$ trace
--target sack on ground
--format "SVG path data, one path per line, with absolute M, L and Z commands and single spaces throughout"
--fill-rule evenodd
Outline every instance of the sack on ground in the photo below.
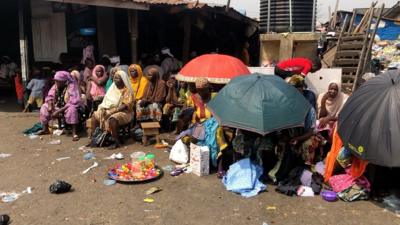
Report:
M 178 140 L 174 145 L 171 150 L 169 157 L 170 160 L 176 163 L 183 164 L 189 163 L 188 162 L 189 158 L 189 154 L 187 146 L 181 141 L 183 140 Z

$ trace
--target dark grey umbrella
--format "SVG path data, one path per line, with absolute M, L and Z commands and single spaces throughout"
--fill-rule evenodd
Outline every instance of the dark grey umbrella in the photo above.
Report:
M 369 80 L 358 88 L 350 97 L 339 115 L 338 132 L 345 146 L 351 150 L 357 156 L 374 164 L 389 167 L 400 167 L 400 70 L 392 70 Z

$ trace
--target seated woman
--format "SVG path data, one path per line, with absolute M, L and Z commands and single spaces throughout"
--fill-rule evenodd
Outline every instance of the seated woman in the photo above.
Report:
M 87 82 L 86 94 L 88 101 L 92 103 L 91 108 L 97 109 L 96 108 L 96 102 L 100 102 L 103 98 L 105 94 L 105 86 L 108 79 L 108 75 L 106 73 L 105 68 L 101 65 L 96 65 L 94 69 L 93 70 L 92 75 L 88 81 Z
M 102 102 L 99 106 L 97 111 L 93 115 L 91 121 L 92 133 L 95 128 L 100 126 L 100 128 L 104 131 L 110 132 L 115 142 L 110 148 L 111 149 L 119 148 L 120 144 L 118 133 L 119 127 L 127 124 L 131 122 L 133 118 L 133 93 L 129 79 L 128 75 L 121 70 L 120 70 L 115 73 L 114 78 L 114 82 L 106 94 Z
M 329 84 L 328 92 L 319 95 L 317 102 L 318 102 L 318 122 L 317 126 L 319 130 L 327 130 L 332 131 L 333 125 L 337 120 L 340 112 L 348 98 L 348 95 L 342 93 L 340 87 L 339 82 L 334 81 Z
M 179 99 L 177 92 L 176 85 L 176 81 L 174 77 L 170 77 L 168 81 L 166 82 L 167 88 L 167 94 L 164 107 L 163 108 L 163 117 L 164 117 L 163 121 L 165 122 L 165 126 L 168 127 L 172 124 L 176 123 L 178 120 L 179 115 L 182 107 L 183 107 L 184 102 L 180 102 Z
M 314 92 L 311 91 L 304 88 L 306 88 L 305 80 L 303 76 L 299 75 L 293 75 L 293 76 L 289 78 L 288 83 L 297 88 L 300 93 L 304 96 L 313 107 L 315 110 L 316 108 L 316 97 L 314 93 Z
M 136 116 L 137 121 L 141 122 L 142 121 L 146 121 L 151 120 L 160 122 L 162 117 L 162 106 L 165 100 L 166 94 L 166 89 L 165 82 L 159 78 L 162 73 L 162 69 L 159 66 L 153 65 L 145 68 L 144 73 L 145 77 L 149 80 L 149 82 L 144 90 L 144 94 L 141 100 L 137 101 L 136 110 L 137 115 Z
M 194 110 L 193 102 L 191 98 L 193 94 L 196 94 L 196 88 L 194 83 L 185 83 L 187 87 L 185 89 L 185 85 L 181 85 L 181 88 L 179 92 L 179 96 L 178 101 L 183 103 L 183 107 L 179 115 L 179 117 L 176 126 L 176 134 L 178 134 L 187 129 L 191 123 Z
M 66 123 L 72 125 L 73 142 L 79 140 L 77 133 L 77 124 L 79 123 L 78 110 L 82 105 L 79 91 L 77 82 L 74 79 L 68 72 L 64 71 L 59 71 L 55 74 L 54 79 L 55 83 L 49 91 L 44 103 L 40 110 L 40 120 L 43 126 L 43 130 L 38 132 L 37 135 L 45 134 L 49 134 L 49 124 L 50 120 L 55 119 L 64 119 Z
M 71 70 L 71 75 L 75 80 L 77 82 L 79 91 L 83 105 L 87 106 L 86 91 L 86 87 L 85 82 L 81 79 L 81 75 L 77 70 L 73 70 L 72 72 Z
M 311 107 L 306 117 L 305 123 L 303 128 L 294 128 L 290 129 L 290 139 L 291 137 L 290 143 L 294 148 L 296 153 L 301 156 L 305 164 L 310 166 L 315 164 L 315 153 L 318 148 L 322 147 L 324 142 L 324 138 L 317 133 L 316 124 L 316 117 L 317 119 L 315 108 Z
M 109 77 L 106 83 L 105 87 L 105 91 L 107 92 L 113 83 L 113 78 L 115 74 L 119 69 L 120 71 L 120 68 L 118 67 L 115 67 L 111 68 Z
M 135 96 L 135 100 L 138 101 L 142 99 L 144 95 L 144 92 L 146 87 L 149 82 L 147 78 L 143 76 L 143 74 L 142 70 L 140 66 L 136 64 L 133 64 L 129 66 L 128 71 L 132 88 L 133 91 Z
M 195 111 L 192 118 L 192 123 L 195 123 L 202 122 L 212 117 L 212 115 L 210 111 L 206 108 L 206 104 L 214 97 L 218 94 L 216 93 L 212 93 L 211 90 L 211 86 L 207 79 L 205 78 L 200 78 L 195 81 L 196 92 L 198 93 L 191 95 L 187 105 L 190 107 L 194 107 Z

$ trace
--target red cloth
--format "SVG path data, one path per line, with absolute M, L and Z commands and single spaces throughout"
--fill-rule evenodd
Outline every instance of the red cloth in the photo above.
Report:
M 279 62 L 277 65 L 280 69 L 287 71 L 293 72 L 296 74 L 300 74 L 307 75 L 310 71 L 312 67 L 312 61 L 306 58 L 293 58 L 291 59 Z
M 14 79 L 16 92 L 17 98 L 19 100 L 23 100 L 24 96 L 24 88 L 22 82 L 22 76 L 19 74 L 17 74 Z

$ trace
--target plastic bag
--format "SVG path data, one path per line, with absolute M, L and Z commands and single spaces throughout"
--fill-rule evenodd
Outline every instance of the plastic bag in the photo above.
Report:
M 189 154 L 188 147 L 181 141 L 183 140 L 178 140 L 174 145 L 171 150 L 169 158 L 172 161 L 180 164 L 184 164 L 188 163 L 189 158 Z
M 49 188 L 49 191 L 54 194 L 57 194 L 69 192 L 71 188 L 71 185 L 64 181 L 57 180 L 56 182 L 52 184 Z

